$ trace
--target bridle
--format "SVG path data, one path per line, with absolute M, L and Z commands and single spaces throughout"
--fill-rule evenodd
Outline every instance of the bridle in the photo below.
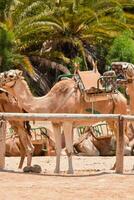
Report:
M 12 88 L 16 85 L 16 83 L 17 81 L 15 81 L 12 86 L 9 87 Z
M 132 83 L 134 80 L 134 78 L 131 78 L 134 76 L 129 75 L 129 70 L 128 72 L 129 68 L 129 64 L 123 69 L 122 70 L 122 71 L 126 80 L 126 84 Z M 133 71 L 134 69 L 134 65 L 130 67 L 133 67 Z M 129 78 L 128 79 L 128 77 L 129 77 Z
M 16 84 L 17 80 L 12 80 L 10 81 L 14 81 L 13 85 L 10 86 L 10 88 L 13 88 Z M 9 82 L 5 82 L 2 86 L 3 86 L 7 83 Z

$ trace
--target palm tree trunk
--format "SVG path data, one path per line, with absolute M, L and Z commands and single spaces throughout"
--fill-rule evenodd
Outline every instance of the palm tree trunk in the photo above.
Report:
M 56 69 L 66 74 L 71 74 L 67 67 L 66 67 L 63 65 L 50 60 L 48 60 L 48 59 L 37 56 L 33 56 L 29 58 L 32 59 L 30 60 L 40 63 L 40 65 L 52 68 L 52 69 Z

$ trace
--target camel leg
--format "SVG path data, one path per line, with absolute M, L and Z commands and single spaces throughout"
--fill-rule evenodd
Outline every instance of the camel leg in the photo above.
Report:
M 32 156 L 34 151 L 34 147 L 31 141 L 31 139 L 29 135 L 27 135 L 27 166 L 31 166 L 32 160 Z
M 73 147 L 73 138 L 72 127 L 72 123 L 68 122 L 64 122 L 63 124 L 63 128 L 65 137 L 66 146 L 66 150 L 68 158 L 68 169 L 67 173 L 69 174 L 73 174 L 74 173 L 73 168 L 72 161 Z
M 23 123 L 19 122 L 15 122 L 15 125 L 14 122 L 11 122 L 11 124 L 13 128 L 15 133 L 19 135 L 19 139 L 21 144 L 21 147 L 24 149 L 21 151 L 25 151 L 25 153 L 23 152 L 21 152 L 21 159 L 19 164 L 19 168 L 21 168 L 23 164 L 25 155 L 27 155 L 27 166 L 31 166 L 32 159 L 32 155 L 34 150 L 34 146 L 32 144 L 30 136 L 29 137 L 27 130 L 22 126 L 24 126 Z
M 25 150 L 24 154 L 20 149 L 21 153 L 21 159 L 20 160 L 19 167 L 17 167 L 21 169 L 23 165 L 26 155 L 27 155 L 27 166 L 31 166 L 32 160 L 32 155 L 31 150 L 29 153 L 29 150 Z
M 21 169 L 22 169 L 22 168 L 26 154 L 23 156 L 21 154 L 21 157 L 18 168 Z
M 116 168 L 116 162 L 115 162 L 112 168 L 111 169 L 111 170 L 115 170 Z
M 20 136 L 19 139 L 19 144 L 17 145 L 20 150 L 20 157 L 21 157 L 18 168 L 21 169 L 23 165 L 25 157 L 26 157 L 26 152 L 24 147 L 21 141 Z
M 18 169 L 19 167 L 21 169 L 23 165 L 24 161 L 24 160 L 27 154 L 27 166 L 31 166 L 32 160 L 32 155 L 34 150 L 34 146 L 32 145 L 30 137 L 27 135 L 27 141 L 28 139 L 27 146 L 27 147 L 24 147 L 20 139 L 20 149 L 21 157 L 19 165 Z M 24 145 L 26 146 L 26 144 Z
M 20 148 L 21 159 L 20 159 L 19 166 L 18 166 L 19 169 L 21 169 L 23 165 L 24 162 L 24 160 L 26 156 L 26 152 L 22 146 L 23 150 Z M 23 150 L 24 150 L 24 151 Z
M 61 128 L 60 124 L 56 124 L 52 123 L 53 127 L 53 129 L 55 137 L 55 141 L 56 155 L 56 166 L 54 172 L 55 173 L 59 173 L 60 171 L 60 162 L 61 148 Z
M 34 150 L 34 148 L 29 137 L 27 133 L 26 134 L 24 130 L 23 132 L 21 128 L 20 134 L 21 132 L 20 137 L 20 139 L 22 144 L 25 149 L 25 151 L 27 155 L 27 166 L 31 166 L 32 159 L 32 155 Z M 23 158 L 22 159 L 23 161 Z

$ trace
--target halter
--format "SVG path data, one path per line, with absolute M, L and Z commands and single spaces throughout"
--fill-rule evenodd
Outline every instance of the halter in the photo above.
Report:
M 9 87 L 12 88 L 15 86 L 15 85 L 17 81 L 17 79 L 15 80 L 11 80 L 16 82 L 12 83 L 14 84 Z M 4 85 L 9 82 L 7 80 L 7 83 L 6 81 Z
M 13 88 L 15 85 L 17 81 L 16 80 L 10 88 Z

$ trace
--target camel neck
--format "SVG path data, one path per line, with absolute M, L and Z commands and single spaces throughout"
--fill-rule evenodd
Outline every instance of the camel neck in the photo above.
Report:
M 9 90 L 10 93 L 16 97 L 20 106 L 28 112 L 31 112 L 32 105 L 35 97 L 32 94 L 25 80 L 21 79 L 18 79 L 15 84 L 13 88 L 12 86 Z
M 130 98 L 130 102 L 129 100 L 130 104 L 130 114 L 134 115 L 134 83 L 130 84 L 127 86 L 127 92 Z

